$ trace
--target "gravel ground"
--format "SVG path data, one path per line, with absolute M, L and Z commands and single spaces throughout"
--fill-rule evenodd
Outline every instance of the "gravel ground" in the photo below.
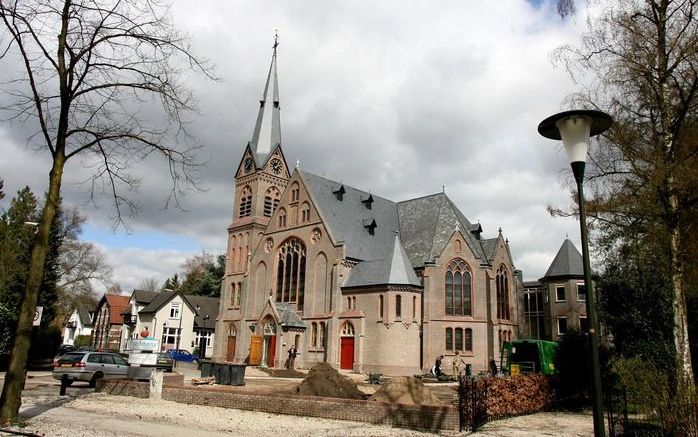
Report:
M 95 393 L 71 401 L 47 410 L 29 419 L 22 431 L 48 436 L 69 437 L 163 436 L 206 437 L 227 434 L 238 436 L 267 437 L 272 433 L 286 437 L 307 436 L 435 436 L 433 434 L 364 423 L 262 413 L 182 404 L 169 401 L 156 401 Z

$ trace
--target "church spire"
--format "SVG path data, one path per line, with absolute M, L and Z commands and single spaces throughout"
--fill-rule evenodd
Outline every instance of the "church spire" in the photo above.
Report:
M 272 59 L 265 87 L 253 136 L 250 146 L 255 156 L 258 166 L 262 166 L 265 161 L 274 148 L 281 143 L 280 122 L 280 113 L 277 72 L 277 48 L 279 44 L 278 37 L 278 33 L 275 32 Z

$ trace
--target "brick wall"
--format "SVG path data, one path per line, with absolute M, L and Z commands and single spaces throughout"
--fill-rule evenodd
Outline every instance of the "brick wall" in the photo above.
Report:
M 453 407 L 402 405 L 369 401 L 337 399 L 306 396 L 284 395 L 268 395 L 241 393 L 166 385 L 163 389 L 163 399 L 184 403 L 271 413 L 356 421 L 390 425 L 398 427 L 433 431 L 442 430 L 457 430 L 459 426 L 457 409 Z
M 224 391 L 219 388 L 185 387 L 166 383 L 163 388 L 162 399 L 177 402 L 198 405 L 204 405 L 270 413 L 355 421 L 389 425 L 404 428 L 433 431 L 444 430 L 458 430 L 459 425 L 458 411 L 456 407 L 404 405 L 371 401 L 337 399 L 308 396 L 284 395 L 280 394 L 268 395 Z M 149 397 L 149 383 L 126 380 L 103 380 L 98 383 L 97 391 L 109 394 L 145 398 Z

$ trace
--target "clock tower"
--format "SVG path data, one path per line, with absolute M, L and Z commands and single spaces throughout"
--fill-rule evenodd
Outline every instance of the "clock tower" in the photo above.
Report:
M 228 227 L 228 241 L 226 269 L 223 292 L 225 296 L 223 301 L 235 308 L 240 306 L 241 300 L 240 295 L 244 290 L 243 285 L 249 269 L 248 262 L 248 255 L 255 250 L 277 206 L 290 178 L 289 170 L 281 148 L 280 112 L 277 71 L 277 56 L 278 36 L 275 36 L 272 59 L 252 139 L 246 146 L 235 176 L 235 191 L 231 223 Z

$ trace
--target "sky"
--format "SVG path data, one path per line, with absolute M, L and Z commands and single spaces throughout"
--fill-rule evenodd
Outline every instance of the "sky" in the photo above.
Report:
M 536 130 L 539 121 L 566 108 L 563 100 L 578 87 L 563 67 L 552 65 L 552 51 L 564 44 L 577 44 L 586 27 L 586 15 L 593 12 L 582 2 L 577 2 L 577 16 L 563 21 L 556 14 L 553 0 L 464 1 L 303 1 L 285 2 L 218 0 L 195 2 L 174 0 L 172 9 L 175 26 L 190 35 L 194 53 L 213 62 L 218 82 L 195 74 L 187 75 L 187 84 L 196 97 L 199 112 L 187 126 L 195 142 L 203 145 L 199 157 L 205 164 L 198 173 L 199 191 L 189 191 L 182 200 L 183 211 L 166 204 L 169 188 L 168 175 L 160 162 L 147 161 L 131 170 L 140 180 L 140 191 L 126 193 L 141 206 L 136 216 L 128 218 L 128 230 L 112 228 L 114 211 L 105 195 L 90 201 L 84 163 L 77 159 L 67 163 L 62 194 L 64 204 L 78 206 L 88 220 L 81 238 L 96 243 L 113 267 L 113 279 L 127 293 L 146 278 L 164 279 L 180 270 L 186 258 L 203 252 L 222 253 L 226 246 L 226 229 L 232 218 L 234 174 L 253 130 L 271 58 L 274 31 L 279 33 L 278 64 L 283 148 L 289 167 L 299 163 L 307 171 L 398 201 L 445 191 L 471 222 L 481 222 L 484 238 L 496 237 L 499 227 L 509 242 L 514 263 L 528 281 L 542 277 L 566 236 L 579 248 L 579 224 L 574 218 L 552 218 L 545 209 L 547 205 L 569 206 L 571 202 L 569 165 L 561 144 L 541 137 Z M 31 127 L 2 123 L 0 127 L 0 172 L 8 197 L 0 202 L 0 209 L 8 208 L 11 195 L 27 184 L 38 193 L 46 190 L 50 163 L 48 153 L 28 145 L 26 133 Z M 13 66 L 0 62 L 0 75 L 6 78 Z

